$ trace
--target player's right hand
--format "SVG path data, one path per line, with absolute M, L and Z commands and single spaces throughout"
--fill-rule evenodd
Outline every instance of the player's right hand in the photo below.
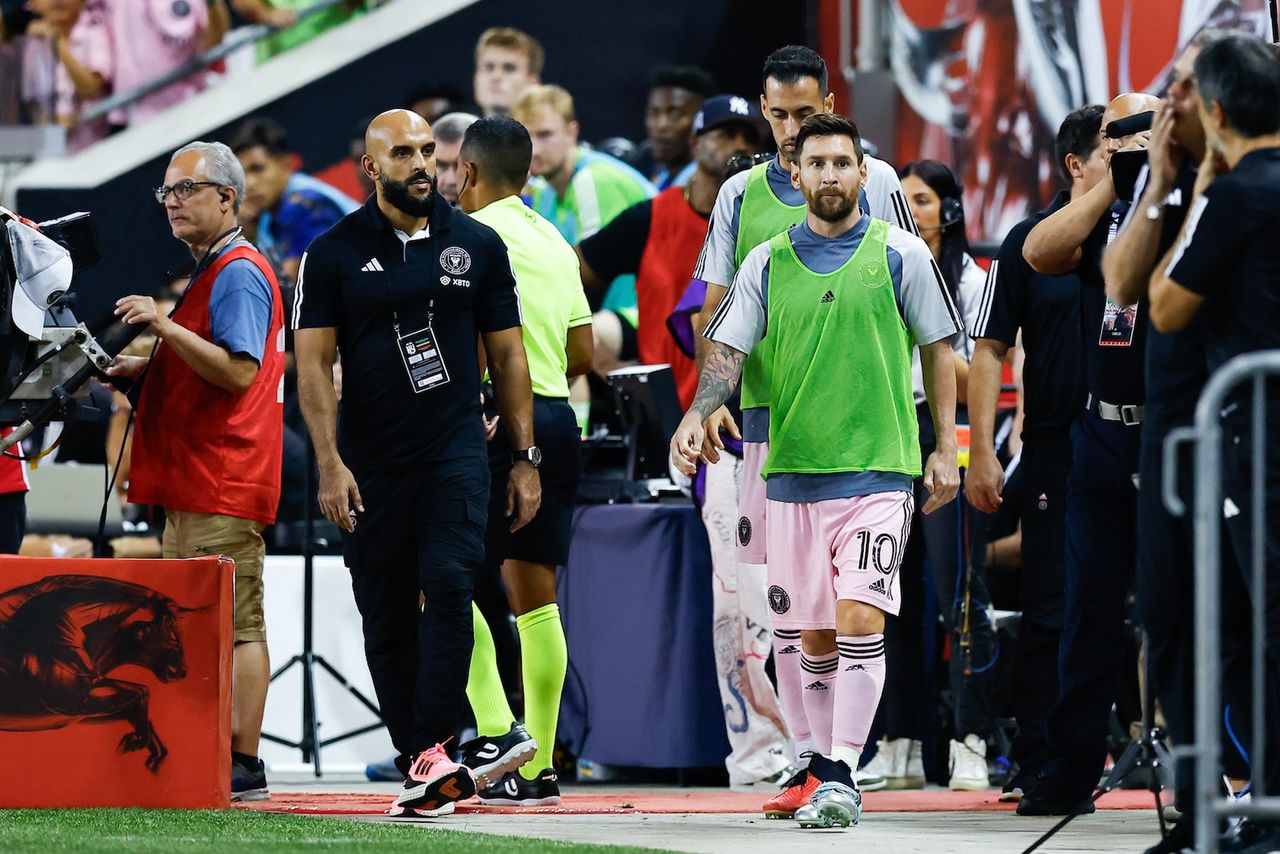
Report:
M 964 483 L 964 491 L 969 502 L 975 509 L 985 513 L 994 513 L 1003 502 L 1004 471 L 994 453 L 985 452 L 979 453 L 971 453 L 970 463 Z
M 709 464 L 716 464 L 719 460 L 719 451 L 724 450 L 724 443 L 720 434 L 722 429 L 735 439 L 741 441 L 741 433 L 731 414 L 725 406 L 721 406 L 703 422 L 704 435 L 701 456 L 703 460 Z
M 695 475 L 697 462 L 700 457 L 705 437 L 705 432 L 702 422 L 697 413 L 690 411 L 685 414 L 671 441 L 671 457 L 678 470 L 689 476 Z
M 354 531 L 355 527 L 356 514 L 364 511 L 357 483 L 350 470 L 341 462 L 320 467 L 318 499 L 323 515 L 331 522 L 349 533 Z

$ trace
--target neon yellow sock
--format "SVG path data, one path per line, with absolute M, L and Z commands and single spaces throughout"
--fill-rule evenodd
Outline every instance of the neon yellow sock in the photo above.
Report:
M 508 703 L 497 666 L 495 645 L 489 626 L 477 606 L 473 603 L 474 646 L 470 666 L 467 695 L 477 722 L 478 735 L 489 737 L 506 735 L 515 719 Z
M 553 603 L 517 617 L 517 626 L 520 636 L 527 729 L 537 742 L 538 748 L 534 758 L 518 771 L 525 780 L 533 780 L 542 770 L 553 767 L 553 754 L 561 695 L 567 669 L 567 648 L 558 605 Z

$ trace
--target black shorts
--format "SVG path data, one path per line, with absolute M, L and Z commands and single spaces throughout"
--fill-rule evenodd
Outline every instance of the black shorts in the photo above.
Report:
M 534 440 L 544 456 L 539 471 L 541 486 L 541 506 L 534 520 L 514 534 L 510 532 L 511 518 L 506 515 L 507 485 L 511 462 L 512 447 L 502 423 L 489 447 L 491 488 L 486 536 L 486 562 L 496 565 L 507 559 L 559 566 L 567 562 L 571 536 L 572 522 L 581 470 L 581 436 L 575 413 L 564 399 L 534 397 Z

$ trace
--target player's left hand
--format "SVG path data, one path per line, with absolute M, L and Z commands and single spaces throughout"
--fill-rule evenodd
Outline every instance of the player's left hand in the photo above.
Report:
M 922 507 L 922 512 L 927 515 L 948 504 L 956 498 L 960 483 L 957 457 L 954 447 L 947 451 L 939 448 L 930 455 L 924 468 L 923 483 L 930 496 Z
M 512 468 L 508 481 L 506 516 L 516 516 L 509 531 L 515 532 L 533 520 L 540 506 L 541 498 L 540 478 L 537 469 L 526 461 L 518 461 Z

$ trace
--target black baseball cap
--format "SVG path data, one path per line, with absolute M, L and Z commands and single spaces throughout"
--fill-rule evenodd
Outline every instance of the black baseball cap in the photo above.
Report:
M 694 118 L 692 129 L 693 135 L 699 135 L 710 129 L 731 123 L 745 123 L 761 131 L 763 127 L 763 118 L 756 104 L 750 99 L 737 95 L 721 94 L 706 100 Z

